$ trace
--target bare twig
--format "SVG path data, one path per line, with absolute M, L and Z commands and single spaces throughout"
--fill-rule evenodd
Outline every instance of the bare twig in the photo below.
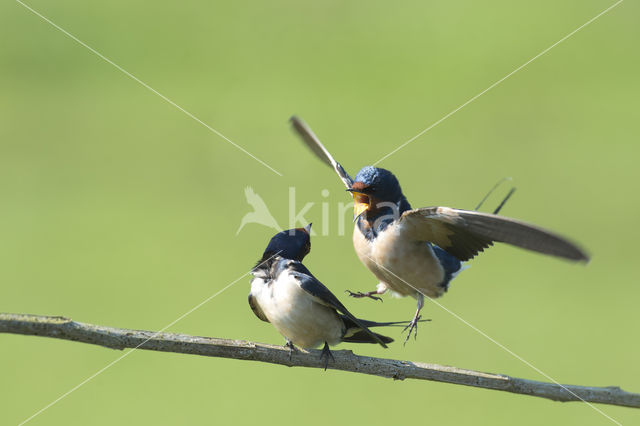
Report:
M 0 333 L 8 333 L 43 336 L 94 344 L 116 349 L 131 348 L 265 362 L 293 367 L 323 368 L 324 364 L 320 359 L 320 351 L 295 351 L 290 359 L 289 348 L 245 341 L 192 336 L 187 335 L 115 328 L 76 322 L 68 318 L 20 314 L 0 313 Z M 583 400 L 589 402 L 640 408 L 640 394 L 629 393 L 615 386 L 603 387 L 593 387 L 558 384 L 516 378 L 504 375 L 487 373 L 439 365 L 370 357 L 354 355 L 350 350 L 333 351 L 335 359 L 328 367 L 333 369 L 379 376 L 396 380 L 413 379 L 427 380 L 471 386 L 545 398 L 562 402 Z

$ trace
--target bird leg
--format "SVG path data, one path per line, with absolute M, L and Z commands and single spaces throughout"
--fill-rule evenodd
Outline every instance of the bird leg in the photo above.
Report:
M 293 353 L 297 351 L 297 350 L 292 342 L 288 339 L 286 339 L 286 342 L 284 346 L 289 348 L 289 361 L 291 361 L 292 355 Z
M 417 302 L 417 309 L 413 319 L 409 323 L 403 330 L 403 332 L 408 329 L 408 334 L 404 342 L 404 346 L 410 338 L 413 331 L 414 333 L 414 340 L 417 339 L 417 335 L 418 323 L 421 318 L 420 312 L 424 305 L 424 297 L 422 293 L 418 293 Z
M 322 360 L 324 360 L 324 370 L 326 371 L 327 368 L 329 363 L 329 359 L 330 357 L 333 362 L 335 362 L 335 357 L 334 359 L 333 355 L 330 350 L 329 346 L 327 342 L 325 342 L 325 344 L 322 350 L 320 358 Z
M 385 288 L 381 290 L 379 289 L 374 290 L 376 291 L 370 291 L 365 293 L 361 292 L 353 292 L 349 290 L 345 290 L 349 295 L 350 296 L 356 298 L 362 298 L 366 297 L 369 298 L 383 302 L 383 299 L 374 295 L 380 294 L 384 294 L 385 293 L 387 289 Z

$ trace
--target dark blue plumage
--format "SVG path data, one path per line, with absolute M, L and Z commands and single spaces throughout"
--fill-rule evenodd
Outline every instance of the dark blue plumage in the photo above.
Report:
M 450 282 L 461 269 L 462 267 L 462 262 L 454 256 L 446 252 L 446 251 L 435 245 L 431 245 L 435 255 L 439 260 L 441 265 L 444 270 L 444 277 L 443 281 L 438 285 L 446 290 L 444 291 L 448 290 L 449 284 Z
M 357 224 L 360 230 L 367 239 L 372 241 L 375 237 L 386 229 L 388 225 L 398 218 L 403 212 L 411 209 L 410 205 L 403 193 L 399 182 L 393 173 L 385 169 L 369 166 L 365 166 L 358 173 L 355 178 L 353 187 L 349 191 L 364 194 L 369 198 L 368 203 L 370 207 L 368 214 L 368 220 L 363 220 L 362 216 L 357 218 Z
M 309 231 L 311 223 L 304 228 L 298 228 L 282 231 L 276 234 L 270 241 L 263 254 L 261 261 L 278 254 L 282 258 L 302 261 L 310 250 L 310 240 Z
M 360 183 L 364 193 L 371 196 L 380 201 L 390 201 L 397 205 L 400 214 L 404 211 L 412 209 L 410 205 L 403 193 L 398 180 L 394 174 L 388 170 L 371 166 L 365 166 L 359 171 L 354 180 L 354 189 L 358 187 L 356 183 Z

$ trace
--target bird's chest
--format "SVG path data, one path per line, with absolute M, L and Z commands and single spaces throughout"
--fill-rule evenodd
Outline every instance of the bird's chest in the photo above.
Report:
M 356 225 L 353 238 L 355 250 L 360 259 L 374 275 L 392 291 L 404 296 L 409 295 L 416 296 L 419 291 L 430 297 L 439 297 L 443 291 L 439 285 L 444 280 L 444 271 L 430 245 L 423 241 L 417 241 L 406 236 L 400 224 L 394 223 L 381 232 L 372 240 L 367 239 Z
M 267 283 L 260 279 L 253 279 L 251 292 L 270 323 L 284 336 L 296 345 L 305 348 L 313 348 L 328 342 L 331 346 L 339 343 L 344 333 L 344 325 L 342 321 L 334 310 L 315 301 L 314 297 L 302 289 L 293 275 L 283 272 L 274 280 Z

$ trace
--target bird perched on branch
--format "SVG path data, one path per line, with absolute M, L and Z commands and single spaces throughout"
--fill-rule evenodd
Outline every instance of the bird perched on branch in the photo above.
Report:
M 324 162 L 333 168 L 354 198 L 354 217 L 355 225 L 353 240 L 356 253 L 360 259 L 379 281 L 376 290 L 364 293 L 349 292 L 351 296 L 375 298 L 388 291 L 400 296 L 411 296 L 417 299 L 417 310 L 410 324 L 405 344 L 413 330 L 417 336 L 417 325 L 424 302 L 424 297 L 436 298 L 441 296 L 447 291 L 450 281 L 461 271 L 463 262 L 471 259 L 495 242 L 502 242 L 530 250 L 575 261 L 589 261 L 585 252 L 568 240 L 542 228 L 513 219 L 491 214 L 444 207 L 430 207 L 413 209 L 406 198 L 395 175 L 387 170 L 371 166 L 363 167 L 353 179 L 331 155 L 307 125 L 297 117 L 291 117 L 292 127 L 312 151 Z
M 279 232 L 271 239 L 262 257 L 252 271 L 253 277 L 248 300 L 251 308 L 257 317 L 263 321 L 269 322 L 284 336 L 291 355 L 296 345 L 308 349 L 314 348 L 324 344 L 321 356 L 327 369 L 329 358 L 333 358 L 329 346 L 343 342 L 366 343 L 376 343 L 386 348 L 393 339 L 370 331 L 368 327 L 402 325 L 407 325 L 408 321 L 382 323 L 358 319 L 347 310 L 331 291 L 315 278 L 301 262 L 310 251 L 310 224 L 305 227 Z

